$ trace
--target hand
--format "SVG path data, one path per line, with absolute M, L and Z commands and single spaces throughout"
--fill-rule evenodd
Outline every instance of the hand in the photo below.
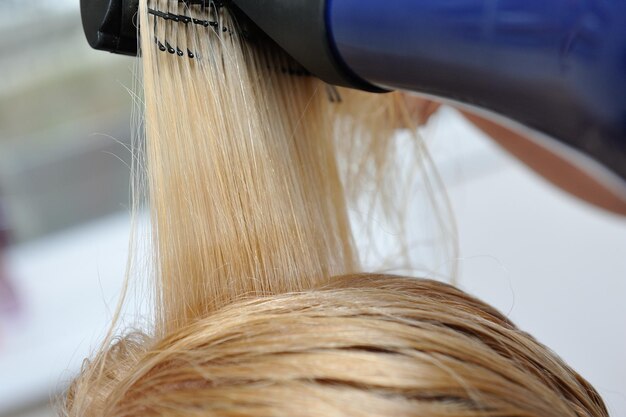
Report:
M 412 95 L 404 94 L 401 96 L 403 97 L 410 116 L 412 120 L 417 122 L 421 126 L 427 124 L 431 116 L 437 112 L 442 105 L 438 102 Z

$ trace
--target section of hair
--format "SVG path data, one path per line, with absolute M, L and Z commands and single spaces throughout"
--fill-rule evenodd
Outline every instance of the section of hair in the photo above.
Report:
M 311 77 L 300 77 L 289 74 L 290 61 L 280 53 L 260 45 L 264 40 L 244 41 L 232 18 L 219 7 L 194 5 L 163 0 L 142 2 L 142 56 L 144 68 L 148 162 L 153 228 L 157 253 L 157 274 L 163 329 L 174 329 L 243 295 L 263 295 L 300 290 L 328 280 L 331 276 L 359 270 L 353 249 L 344 194 L 335 159 L 330 108 L 323 83 Z M 173 14 L 190 16 L 209 25 L 184 24 L 147 13 L 146 7 Z M 193 51 L 194 58 L 164 51 L 161 44 L 174 51 Z
M 331 87 L 306 73 L 268 39 L 259 34 L 245 35 L 233 17 L 223 8 L 212 3 L 191 6 L 179 1 L 153 0 L 142 4 L 141 47 L 144 75 L 148 172 L 154 239 L 160 328 L 166 332 L 244 295 L 264 295 L 305 289 L 328 281 L 333 276 L 361 271 L 360 264 L 353 242 L 347 206 L 361 204 L 368 216 L 375 209 L 380 211 L 394 237 L 393 268 L 410 265 L 408 233 L 402 221 L 409 188 L 403 178 L 414 182 L 427 161 L 420 140 L 410 140 L 401 152 L 395 137 L 401 127 L 416 134 L 417 126 L 408 115 L 404 98 L 397 93 L 376 95 Z M 410 153 L 418 157 L 406 172 L 395 168 L 391 156 L 399 152 Z M 364 184 L 370 185 L 370 198 L 363 204 Z M 433 210 L 441 226 L 442 209 Z
M 556 417 L 609 416 L 600 398 L 591 386 L 546 348 L 516 328 L 502 315 L 487 305 L 450 286 L 432 281 L 386 276 L 361 276 L 338 277 L 329 286 L 303 292 L 248 299 L 232 304 L 165 337 L 143 345 L 137 344 L 136 337 L 120 341 L 94 365 L 97 372 L 85 375 L 93 380 L 79 380 L 67 395 L 70 415 L 86 417 L 174 416 L 233 417 L 318 417 L 322 416 L 421 417 Z

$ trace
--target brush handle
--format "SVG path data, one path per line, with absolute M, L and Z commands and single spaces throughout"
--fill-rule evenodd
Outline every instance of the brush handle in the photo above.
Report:
M 326 20 L 336 51 L 347 67 L 363 80 L 379 87 L 415 91 L 446 98 L 492 111 L 550 137 L 607 167 L 626 184 L 626 0 L 384 0 L 327 0 Z

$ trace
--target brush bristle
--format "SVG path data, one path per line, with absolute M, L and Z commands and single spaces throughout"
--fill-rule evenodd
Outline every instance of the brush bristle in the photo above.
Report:
M 238 36 L 261 51 L 261 55 L 266 59 L 267 66 L 278 72 L 293 76 L 311 76 L 310 72 L 288 55 L 269 37 L 232 3 L 221 1 L 193 0 L 183 0 L 165 1 L 154 1 L 148 10 L 153 19 L 155 38 L 155 44 L 161 52 L 176 55 L 182 58 L 195 59 L 203 59 L 197 51 L 197 36 L 215 36 L 220 38 Z M 186 36 L 181 36 L 180 24 L 190 29 L 184 31 Z M 229 24 L 225 24 L 224 13 L 230 14 Z

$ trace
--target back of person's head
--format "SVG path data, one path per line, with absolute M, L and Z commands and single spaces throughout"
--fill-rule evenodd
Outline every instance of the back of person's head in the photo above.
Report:
M 409 192 L 401 178 L 393 178 L 393 156 L 399 154 L 394 139 L 399 130 L 415 135 L 415 126 L 400 94 L 371 95 L 343 90 L 330 90 L 320 81 L 302 74 L 285 55 L 272 51 L 265 40 L 245 39 L 225 9 L 170 0 L 141 0 L 139 16 L 144 87 L 147 170 L 154 256 L 154 328 L 105 341 L 98 354 L 84 366 L 66 394 L 63 413 L 72 417 L 328 417 L 332 416 L 429 417 L 557 417 L 608 416 L 602 401 L 594 389 L 551 351 L 520 330 L 494 309 L 447 284 L 414 278 L 365 273 L 352 235 L 349 208 L 368 208 L 389 216 L 399 231 L 407 232 L 396 218 L 403 211 L 387 204 L 387 196 L 401 197 Z M 415 136 L 407 152 L 424 152 Z M 191 16 L 187 23 L 162 16 Z M 399 265 L 406 253 L 398 253 Z M 407 243 L 399 233 L 396 240 Z
M 120 416 L 293 417 L 344 416 L 399 417 L 534 416 L 539 417 L 608 416 L 602 401 L 590 385 L 545 347 L 517 328 L 491 307 L 450 286 L 432 281 L 381 275 L 336 277 L 332 285 L 309 291 L 249 299 L 229 305 L 160 339 L 148 339 L 130 336 L 119 341 L 93 363 L 71 389 L 66 400 L 70 415 L 89 417 Z

